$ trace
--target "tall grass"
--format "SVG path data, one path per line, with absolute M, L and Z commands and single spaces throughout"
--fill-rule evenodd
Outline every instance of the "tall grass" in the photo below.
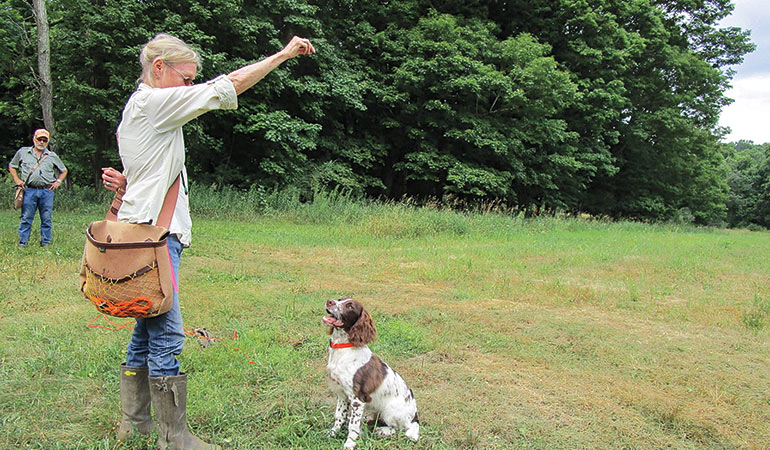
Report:
M 348 224 L 363 232 L 382 237 L 386 236 L 407 238 L 443 234 L 459 236 L 473 231 L 488 234 L 499 234 L 511 229 L 526 229 L 533 233 L 549 231 L 566 227 L 571 231 L 601 227 L 621 228 L 628 231 L 706 232 L 714 229 L 675 222 L 665 223 L 646 223 L 638 221 L 616 221 L 606 218 L 596 218 L 586 215 L 576 217 L 571 215 L 547 215 L 536 218 L 525 218 L 523 213 L 502 208 L 495 204 L 481 205 L 472 210 L 455 210 L 452 205 L 433 202 L 416 202 L 410 199 L 379 201 L 360 197 L 343 190 L 319 191 L 309 196 L 294 188 L 269 192 L 263 188 L 254 186 L 247 190 L 225 187 L 197 185 L 193 183 L 191 190 L 191 210 L 193 214 L 209 218 L 243 220 L 252 220 L 257 217 L 272 217 L 297 223 L 328 224 Z
M 191 213 L 205 217 L 238 220 L 248 220 L 263 216 L 300 223 L 321 224 L 346 224 L 376 236 L 414 237 L 444 233 L 460 235 L 468 232 L 470 225 L 467 215 L 436 207 L 421 207 L 409 201 L 399 202 L 378 202 L 355 196 L 342 190 L 320 191 L 313 194 L 309 200 L 304 199 L 299 190 L 289 189 L 267 193 L 263 188 L 253 187 L 248 190 L 239 190 L 229 187 L 205 186 L 192 185 Z
M 503 208 L 494 202 L 477 206 L 471 210 L 456 210 L 457 205 L 432 202 L 416 202 L 407 198 L 400 201 L 381 201 L 364 198 L 343 190 L 321 191 L 310 194 L 295 188 L 271 191 L 255 184 L 246 190 L 229 186 L 205 185 L 193 182 L 189 186 L 191 215 L 212 219 L 247 220 L 268 217 L 300 223 L 357 225 L 361 231 L 380 236 L 413 237 L 445 233 L 462 235 L 472 231 L 496 234 L 511 228 L 525 228 L 532 232 L 544 232 L 565 227 L 571 231 L 607 226 L 632 231 L 710 232 L 712 228 L 695 226 L 682 222 L 650 223 L 635 221 L 616 221 L 606 218 L 596 218 L 586 215 L 546 215 L 536 218 L 525 218 L 523 213 Z M 113 194 L 102 188 L 73 186 L 57 191 L 56 211 L 68 211 L 99 215 L 107 210 Z M 11 209 L 11 194 L 0 205 L 4 209 Z

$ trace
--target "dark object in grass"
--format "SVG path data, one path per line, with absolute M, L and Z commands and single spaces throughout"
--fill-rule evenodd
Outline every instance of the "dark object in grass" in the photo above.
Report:
M 206 348 L 210 346 L 214 338 L 205 328 L 193 328 L 193 332 L 196 337 L 198 342 L 202 347 Z

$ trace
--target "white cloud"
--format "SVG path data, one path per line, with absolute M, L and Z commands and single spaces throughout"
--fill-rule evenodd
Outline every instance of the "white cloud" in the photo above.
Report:
M 725 137 L 725 141 L 751 140 L 758 144 L 770 142 L 770 27 L 766 27 L 770 20 L 770 7 L 767 0 L 735 0 L 735 9 L 732 15 L 722 21 L 721 26 L 735 26 L 752 30 L 751 39 L 757 46 L 754 52 L 745 56 L 744 63 L 734 68 L 737 72 L 732 82 L 733 88 L 726 92 L 726 96 L 736 101 L 723 109 L 720 120 L 720 125 L 731 128 L 732 132 Z
M 726 93 L 728 97 L 735 99 L 735 102 L 724 109 L 721 116 L 720 124 L 731 128 L 733 132 L 724 139 L 728 141 L 735 141 L 743 139 L 750 140 L 757 144 L 770 142 L 770 74 L 765 75 L 757 75 L 733 80 L 733 88 Z

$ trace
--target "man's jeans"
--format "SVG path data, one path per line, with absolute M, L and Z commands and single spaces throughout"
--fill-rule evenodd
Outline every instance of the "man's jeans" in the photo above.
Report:
M 55 195 L 53 190 L 45 188 L 28 188 L 25 190 L 21 212 L 21 221 L 18 229 L 19 235 L 19 243 L 24 244 L 28 242 L 36 211 L 39 209 L 41 221 L 41 244 L 50 244 L 52 237 L 52 216 L 54 200 Z
M 183 350 L 185 336 L 182 321 L 177 289 L 174 290 L 172 309 L 165 313 L 155 317 L 143 319 L 137 319 L 133 334 L 127 348 L 126 365 L 132 367 L 149 367 L 149 376 L 154 377 L 180 375 L 179 364 L 176 358 Z M 175 278 L 178 284 L 178 270 L 182 250 L 182 246 L 176 235 L 169 235 L 167 242 Z

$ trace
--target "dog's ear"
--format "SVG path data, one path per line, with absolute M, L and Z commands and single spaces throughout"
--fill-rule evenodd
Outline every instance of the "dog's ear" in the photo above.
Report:
M 368 312 L 362 308 L 360 316 L 353 326 L 349 329 L 348 334 L 349 341 L 356 346 L 362 346 L 374 341 L 376 338 L 376 329 L 372 319 Z

